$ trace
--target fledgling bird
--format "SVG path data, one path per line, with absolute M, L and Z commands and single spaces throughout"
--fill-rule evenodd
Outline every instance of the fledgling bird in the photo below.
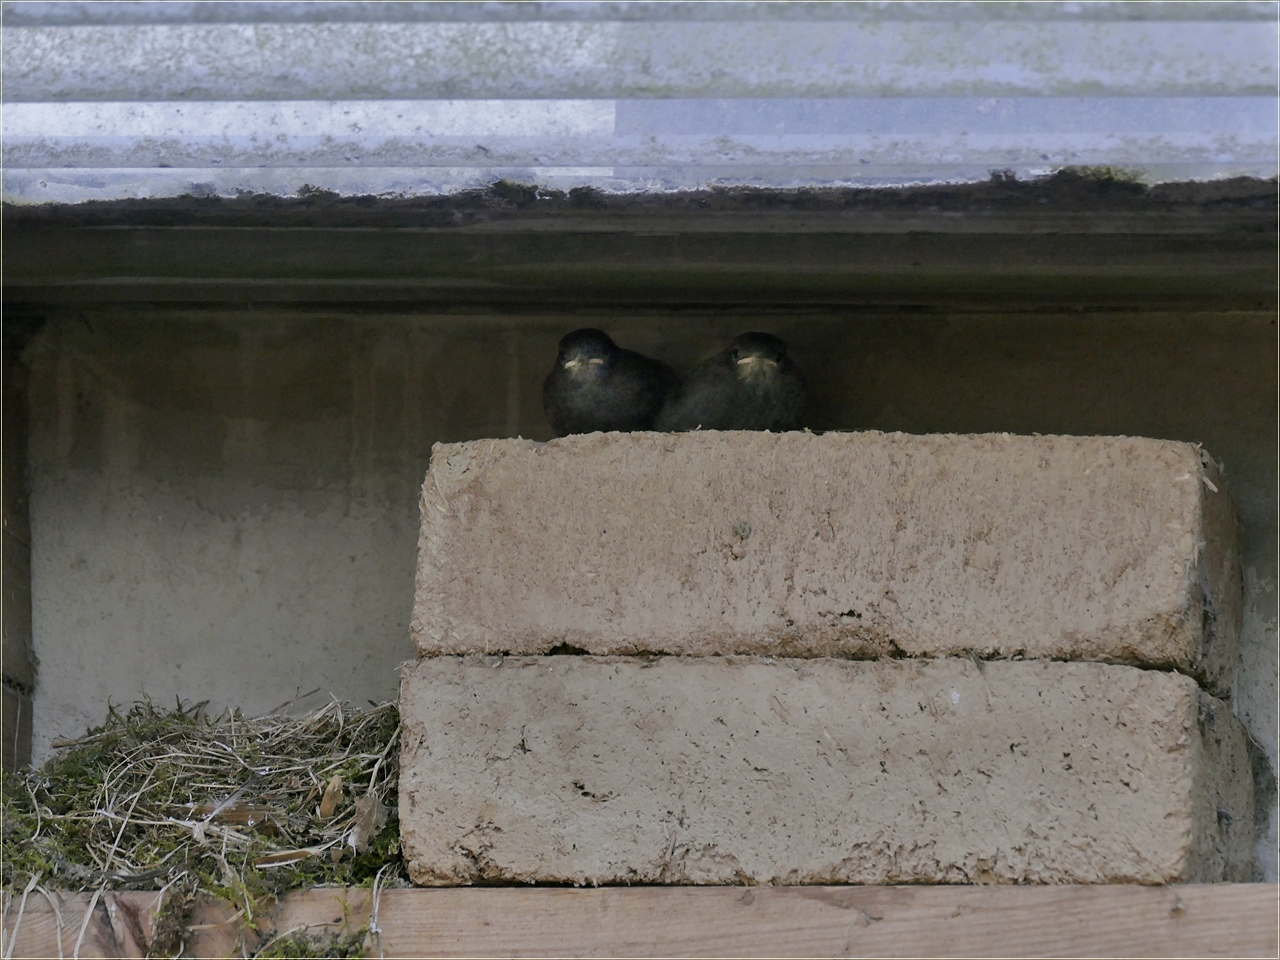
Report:
M 664 431 L 685 431 L 698 429 L 786 431 L 796 428 L 804 406 L 805 382 L 799 368 L 787 355 L 786 341 L 765 333 L 741 333 L 724 350 L 695 367 L 670 396 L 657 418 L 654 428 Z
M 664 363 L 618 347 L 608 335 L 598 329 L 584 328 L 570 332 L 561 339 L 555 366 L 543 384 L 543 404 L 546 417 L 557 436 L 598 431 L 631 431 L 652 429 L 654 420 L 668 395 L 678 383 L 675 373 Z

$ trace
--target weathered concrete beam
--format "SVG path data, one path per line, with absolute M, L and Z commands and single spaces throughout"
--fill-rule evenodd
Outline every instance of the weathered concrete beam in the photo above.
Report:
M 1067 304 L 1082 309 L 1264 309 L 1275 301 L 1276 191 L 1274 181 L 1248 180 L 1149 187 L 1088 171 L 1067 172 L 1025 183 L 998 177 L 979 184 L 949 184 L 898 190 L 726 190 L 619 196 L 589 190 L 549 191 L 511 182 L 447 197 L 344 197 L 310 190 L 295 198 L 256 196 L 5 207 L 6 255 L 2 269 L 7 304 L 121 302 L 211 302 L 398 303 L 405 306 L 487 304 L 513 311 L 572 304 L 850 304 L 990 310 Z
M 1252 868 L 1253 797 L 1244 731 L 1228 707 L 1179 674 L 1100 664 L 1031 662 L 775 660 L 759 658 L 430 657 L 408 667 L 402 682 L 403 749 L 399 817 L 411 877 L 419 884 L 446 885 L 482 882 L 653 883 L 957 883 L 1184 882 L 1247 878 Z
M 1133 438 L 701 432 L 689 434 L 595 434 L 552 441 L 488 440 L 436 446 L 425 483 L 412 634 L 421 655 L 484 653 L 542 654 L 564 644 L 595 654 L 765 655 L 811 657 L 956 656 L 1101 660 L 1180 669 L 1226 690 L 1239 643 L 1241 591 L 1235 511 L 1213 460 L 1191 444 Z

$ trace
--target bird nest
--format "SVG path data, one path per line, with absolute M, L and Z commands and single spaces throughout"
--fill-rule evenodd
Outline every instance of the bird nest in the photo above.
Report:
M 320 885 L 398 885 L 406 879 L 396 815 L 400 722 L 394 701 L 361 710 L 333 701 L 307 715 L 246 718 L 233 711 L 210 717 L 202 704 L 168 710 L 143 702 L 124 712 L 112 709 L 105 723 L 77 740 L 55 743 L 56 754 L 40 769 L 2 778 L 3 842 L 0 846 L 0 879 L 12 898 L 45 886 L 86 892 L 119 889 L 160 889 L 170 935 L 153 942 L 153 949 L 180 948 L 185 915 L 202 894 L 231 903 L 251 929 L 256 905 L 292 890 Z

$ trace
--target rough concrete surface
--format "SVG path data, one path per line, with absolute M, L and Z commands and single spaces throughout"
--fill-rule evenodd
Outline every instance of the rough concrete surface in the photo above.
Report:
M 1116 661 L 1184 669 L 1222 689 L 1237 658 L 1242 600 L 1236 518 L 1214 461 L 1189 444 L 1131 438 L 706 432 L 683 434 L 591 434 L 546 442 L 488 440 L 436 446 L 423 489 L 416 599 L 411 629 L 420 654 L 545 653 L 563 643 L 599 655 L 640 653 L 874 657 L 958 655 Z
M 1185 675 L 1115 665 L 1041 662 L 774 660 L 763 658 L 552 658 L 430 657 L 407 667 L 402 683 L 403 749 L 399 817 L 411 877 L 418 884 L 443 885 L 498 881 L 604 883 L 1197 882 L 1248 878 L 1252 870 L 1253 802 L 1245 733 L 1227 705 L 1210 697 Z

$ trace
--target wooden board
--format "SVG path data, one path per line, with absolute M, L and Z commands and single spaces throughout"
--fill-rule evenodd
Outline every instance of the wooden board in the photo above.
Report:
M 1222 884 L 1161 887 L 1123 886 L 989 887 L 965 886 L 871 887 L 757 887 L 457 888 L 384 890 L 377 903 L 378 936 L 369 943 L 368 956 L 400 957 L 515 956 L 1109 956 L 1277 956 L 1280 886 L 1267 884 Z M 4 900 L 5 957 L 72 957 L 84 925 L 79 957 L 142 957 L 150 934 L 156 893 L 107 893 L 98 898 L 87 926 L 83 923 L 90 895 L 45 895 L 33 890 L 19 918 L 20 895 Z M 253 935 L 222 905 L 210 904 L 198 909 L 190 955 L 209 957 L 237 956 L 263 945 L 263 939 L 299 930 L 314 935 L 350 933 L 370 921 L 370 895 L 368 890 L 314 889 L 289 896 L 256 919 L 266 938 Z

